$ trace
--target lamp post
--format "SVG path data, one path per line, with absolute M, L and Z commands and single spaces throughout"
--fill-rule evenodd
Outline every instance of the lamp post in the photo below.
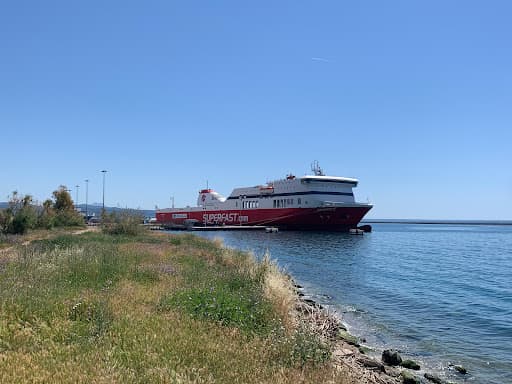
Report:
M 101 170 L 101 171 L 103 174 L 103 190 L 102 207 L 102 218 L 105 214 L 105 175 L 107 171 L 108 170 Z
M 65 189 L 65 190 L 68 194 L 69 195 L 69 199 L 75 208 L 76 208 L 75 204 L 73 204 L 72 197 L 72 189 Z
M 78 205 L 79 191 L 79 185 L 74 186 L 76 187 L 76 196 L 75 205 L 78 209 Z
M 86 222 L 88 219 L 88 185 L 89 179 L 85 179 L 86 187 L 86 208 L 85 206 L 86 210 Z

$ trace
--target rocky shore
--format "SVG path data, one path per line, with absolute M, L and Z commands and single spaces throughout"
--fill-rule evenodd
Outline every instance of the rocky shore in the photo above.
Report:
M 338 314 L 331 311 L 304 294 L 301 286 L 294 283 L 297 296 L 295 308 L 295 316 L 297 321 L 305 323 L 325 342 L 331 346 L 333 361 L 338 368 L 348 372 L 353 383 L 376 384 L 396 384 L 400 383 L 407 384 L 453 384 L 432 373 L 424 372 L 420 375 L 421 367 L 415 360 L 403 359 L 398 351 L 390 349 L 383 351 L 380 359 L 368 355 L 370 348 L 363 345 L 364 341 L 350 334 Z M 451 367 L 462 376 L 468 373 L 464 367 L 455 365 Z

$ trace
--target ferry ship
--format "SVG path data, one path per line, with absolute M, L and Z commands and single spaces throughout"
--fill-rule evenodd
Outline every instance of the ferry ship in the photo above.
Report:
M 156 211 L 156 221 L 166 228 L 190 228 L 200 226 L 270 226 L 282 229 L 303 230 L 325 230 L 348 231 L 355 228 L 367 212 L 372 208 L 372 204 L 355 202 L 353 190 L 358 184 L 358 179 L 344 177 L 326 176 L 315 162 L 312 166 L 313 174 L 297 177 L 291 174 L 282 179 L 251 187 L 235 188 L 227 198 L 210 188 L 200 190 L 196 207 L 160 209 Z

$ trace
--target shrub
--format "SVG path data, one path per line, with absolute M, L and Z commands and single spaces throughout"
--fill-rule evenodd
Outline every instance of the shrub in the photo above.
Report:
M 126 211 L 120 212 L 113 212 L 109 214 L 104 214 L 103 220 L 102 227 L 103 232 L 108 234 L 115 235 L 124 235 L 135 236 L 141 234 L 144 229 L 142 225 L 143 217 L 137 214 Z
M 0 229 L 3 234 L 24 234 L 27 230 L 35 227 L 37 216 L 37 214 L 32 204 L 32 197 L 29 195 L 21 196 L 15 190 L 10 198 L 8 208 L 0 212 Z
M 43 202 L 42 210 L 41 208 L 37 221 L 37 227 L 41 228 L 50 229 L 55 226 L 55 212 L 52 206 L 52 202 L 49 198 Z
M 15 191 L 10 198 L 8 208 L 0 212 L 0 232 L 6 234 L 25 234 L 29 229 L 38 228 L 52 229 L 55 226 L 84 226 L 84 220 L 81 214 L 75 210 L 70 196 L 65 186 L 60 186 L 59 189 L 53 192 L 54 201 L 47 199 L 42 206 L 34 206 L 30 195 L 21 196 Z
M 57 211 L 54 217 L 53 222 L 55 226 L 84 226 L 84 219 L 79 212 L 72 210 L 60 210 L 62 211 Z

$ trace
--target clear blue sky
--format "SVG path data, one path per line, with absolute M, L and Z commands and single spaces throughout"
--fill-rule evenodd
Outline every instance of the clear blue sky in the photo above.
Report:
M 512 1 L 180 1 L 3 1 L 0 6 L 0 200 L 5 200 L 14 189 L 44 200 L 62 183 L 73 189 L 79 183 L 79 203 L 85 202 L 85 178 L 89 179 L 89 203 L 101 202 L 101 169 L 107 169 L 106 205 L 148 208 L 169 206 L 173 194 L 177 206 L 195 204 L 197 191 L 207 183 L 226 196 L 234 187 L 259 184 L 291 173 L 306 174 L 312 161 L 317 159 L 327 174 L 359 178 L 356 198 L 375 203 L 371 218 L 512 219 Z

